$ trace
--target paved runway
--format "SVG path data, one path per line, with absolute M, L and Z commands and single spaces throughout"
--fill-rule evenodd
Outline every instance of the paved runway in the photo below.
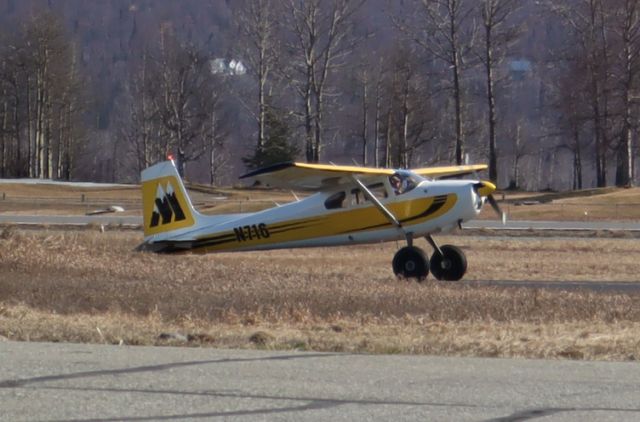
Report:
M 36 225 L 56 225 L 69 226 L 73 225 L 102 224 L 106 225 L 110 224 L 117 225 L 142 225 L 142 218 L 139 216 L 121 216 L 117 214 L 107 214 L 87 216 L 88 215 L 75 215 L 71 216 L 57 215 L 16 215 L 0 214 L 0 223 L 5 224 Z
M 503 225 L 501 221 L 493 220 L 473 220 L 463 224 L 463 228 L 472 229 L 512 230 L 554 231 L 583 231 L 587 230 L 592 231 L 600 230 L 623 231 L 640 231 L 640 223 L 636 221 L 545 221 L 523 220 L 509 220 Z
M 184 348 L 138 347 L 0 342 L 0 421 L 106 421 L 207 420 L 249 421 L 262 420 L 293 421 L 354 421 L 358 420 L 403 421 L 472 421 L 498 422 L 535 420 L 554 421 L 640 421 L 640 364 L 622 363 L 451 358 L 245 351 Z
M 459 283 L 472 287 L 480 287 L 523 288 L 571 291 L 581 290 L 599 293 L 628 294 L 636 294 L 640 293 L 640 283 L 634 282 L 598 281 L 540 281 L 522 280 L 518 281 L 512 280 L 464 280 Z
M 546 221 L 520 220 L 508 220 L 504 226 L 501 221 L 493 220 L 473 220 L 463 224 L 464 229 L 516 230 L 575 231 L 590 231 L 603 230 L 640 232 L 640 222 L 632 221 Z M 83 215 L 70 216 L 52 215 L 18 215 L 0 214 L 0 224 L 47 225 L 80 225 L 91 224 L 142 225 L 142 218 L 138 216 L 123 216 L 116 213 L 89 216 Z

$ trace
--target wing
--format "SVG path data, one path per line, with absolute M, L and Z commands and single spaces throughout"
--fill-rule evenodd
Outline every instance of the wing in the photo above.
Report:
M 323 190 L 332 188 L 342 184 L 353 183 L 351 176 L 356 175 L 367 177 L 391 176 L 395 170 L 350 166 L 299 163 L 295 162 L 286 162 L 259 169 L 241 176 L 240 178 L 253 178 L 264 186 L 290 189 L 311 190 Z
M 478 164 L 476 165 L 446 166 L 442 167 L 432 167 L 413 169 L 411 171 L 422 176 L 430 177 L 436 179 L 458 177 L 468 175 L 477 172 L 485 170 L 489 167 L 485 164 Z
M 356 175 L 365 180 L 371 178 L 390 176 L 396 172 L 392 169 L 320 164 L 312 164 L 292 162 L 285 162 L 259 169 L 241 176 L 240 178 L 253 178 L 264 186 L 300 190 L 325 190 L 345 184 L 354 184 L 352 176 Z M 462 166 L 434 167 L 410 170 L 417 174 L 433 178 L 441 178 L 461 176 L 486 169 L 487 165 L 466 165 Z

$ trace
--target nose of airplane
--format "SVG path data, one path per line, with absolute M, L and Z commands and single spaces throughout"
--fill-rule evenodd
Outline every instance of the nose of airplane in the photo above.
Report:
M 482 197 L 488 197 L 497 189 L 496 185 L 488 181 L 480 181 L 474 185 L 474 187 L 477 193 Z
M 482 198 L 486 198 L 489 203 L 497 215 L 501 217 L 503 224 L 507 223 L 506 222 L 506 215 L 500 208 L 496 200 L 493 195 L 497 188 L 496 185 L 488 181 L 479 181 L 474 184 L 473 187 L 477 194 Z

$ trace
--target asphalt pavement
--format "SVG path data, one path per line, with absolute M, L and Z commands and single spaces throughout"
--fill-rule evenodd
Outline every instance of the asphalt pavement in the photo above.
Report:
M 625 363 L 429 357 L 421 356 L 383 356 L 294 352 L 224 350 L 210 349 L 0 342 L 0 421 L 154 421 L 158 420 L 301 421 L 505 421 L 640 421 L 640 364 Z
M 92 215 L 20 215 L 0 214 L 0 224 L 34 225 L 35 226 L 41 225 L 54 226 L 79 226 L 91 224 L 96 225 L 116 225 L 137 226 L 142 224 L 142 217 L 136 216 L 119 215 L 116 213 Z

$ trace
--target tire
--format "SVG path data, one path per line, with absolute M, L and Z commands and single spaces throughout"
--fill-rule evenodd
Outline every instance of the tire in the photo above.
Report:
M 426 278 L 429 272 L 429 263 L 423 250 L 419 248 L 406 246 L 408 247 L 401 248 L 395 255 L 392 262 L 393 270 L 396 276 L 408 279 L 413 278 L 420 282 Z
M 432 255 L 430 262 L 431 271 L 435 278 L 439 280 L 450 281 L 458 281 L 463 278 L 467 270 L 467 261 L 464 252 L 458 247 L 451 245 L 445 245 L 440 248 L 442 252 L 443 256 L 436 252 Z

